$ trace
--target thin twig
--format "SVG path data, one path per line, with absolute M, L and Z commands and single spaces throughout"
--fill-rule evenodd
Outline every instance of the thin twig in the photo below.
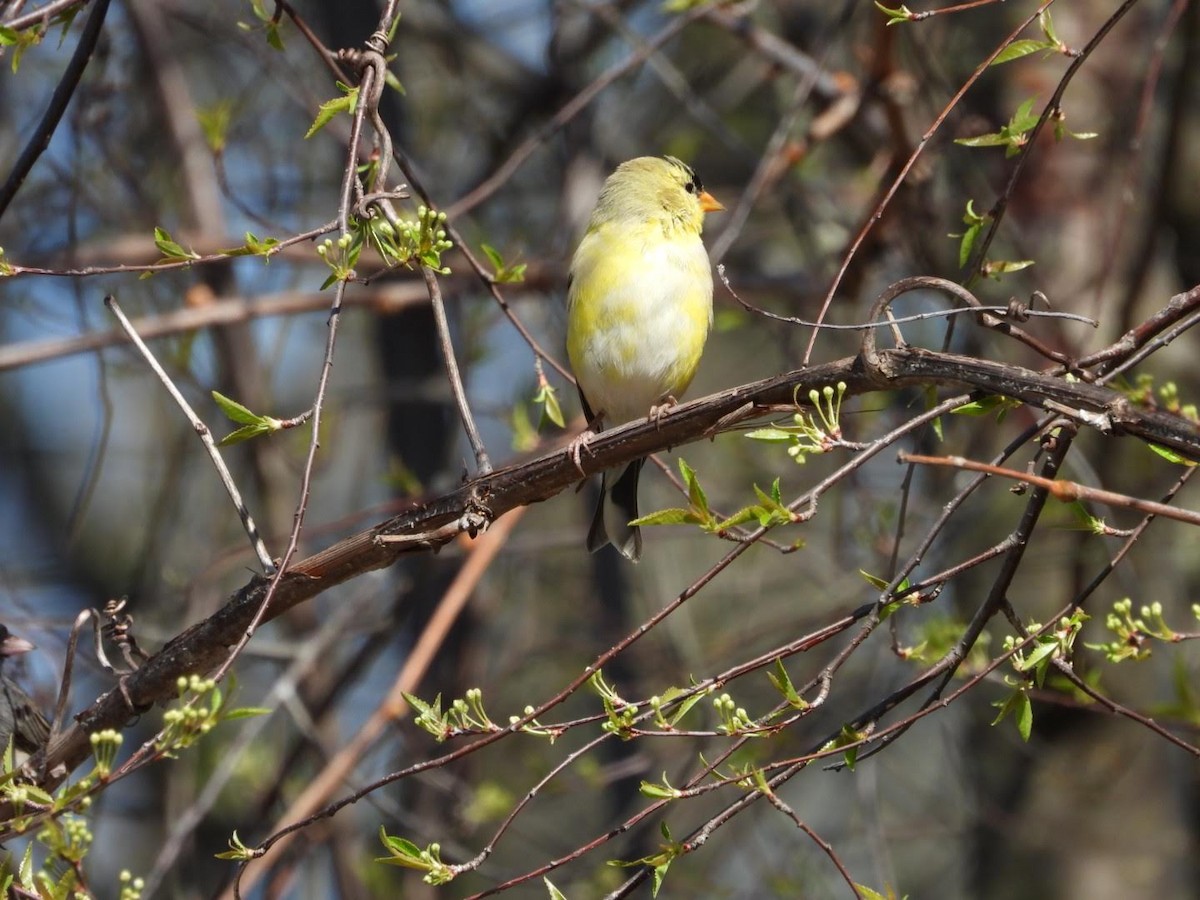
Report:
M 1071 503 L 1086 500 L 1116 507 L 1130 508 L 1143 513 L 1160 516 L 1193 525 L 1200 525 L 1200 512 L 1179 508 L 1062 479 L 1049 479 L 1023 472 L 983 463 L 958 456 L 935 457 L 901 452 L 899 461 L 925 465 L 958 468 L 1008 478 L 1018 482 L 1032 484 L 1047 491 L 1061 502 Z
M 256 526 L 221 455 L 209 429 L 194 411 L 138 334 L 112 295 L 107 295 L 104 301 L 152 370 L 187 417 L 203 443 L 236 510 L 258 558 L 266 574 L 273 575 L 276 569 Z
M 0 23 L 5 27 L 13 31 L 21 31 L 38 24 L 48 23 L 51 18 L 65 12 L 74 6 L 85 6 L 88 0 L 55 0 L 24 14 Z
M 0 190 L 0 218 L 4 213 L 36 162 L 49 145 L 52 137 L 80 81 L 98 41 L 110 0 L 95 0 L 95 4 L 90 11 L 71 59 L 56 87 L 46 111 Z
M 766 791 L 765 795 L 767 800 L 777 809 L 790 819 L 802 831 L 827 855 L 851 890 L 855 897 L 863 897 L 862 893 L 831 844 L 819 835 L 814 829 L 801 819 L 794 810 L 783 801 L 772 791 Z
M 825 323 L 774 313 L 751 304 L 740 297 L 730 284 L 724 264 L 719 264 L 716 268 L 720 279 L 733 299 L 748 312 L 772 320 L 815 329 L 838 331 L 860 331 L 964 314 L 991 314 L 1002 318 L 1023 321 L 1028 318 L 1043 318 L 1075 321 L 1098 328 L 1100 323 L 1094 318 L 1078 314 L 1049 310 L 1036 310 L 1015 301 L 1006 306 L 985 306 L 976 301 L 971 306 L 913 314 L 900 317 L 890 316 L 886 322 L 874 321 L 862 323 L 840 324 Z M 906 286 L 904 290 L 953 288 L 957 296 L 972 296 L 957 284 L 932 277 L 919 277 L 905 279 L 895 284 Z
M 58 697 L 56 703 L 54 715 L 46 742 L 48 744 L 60 733 L 65 721 L 65 714 L 73 678 L 73 671 L 80 630 L 93 616 L 93 610 L 85 609 L 77 615 L 69 636 L 63 667 L 63 673 L 60 683 Z M 41 776 L 46 776 L 44 771 Z
M 435 274 L 429 266 L 422 265 L 421 269 L 429 295 L 448 376 L 452 392 L 475 457 L 479 473 L 485 475 L 493 470 L 487 453 L 473 419 L 457 364 L 449 330 L 449 326 L 439 285 Z

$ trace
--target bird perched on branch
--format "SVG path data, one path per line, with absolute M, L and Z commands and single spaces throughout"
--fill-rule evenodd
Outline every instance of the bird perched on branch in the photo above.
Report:
M 590 429 L 570 447 L 577 464 L 582 447 L 603 423 L 613 426 L 647 416 L 655 419 L 676 402 L 693 379 L 711 326 L 713 285 L 710 262 L 701 238 L 704 213 L 724 208 L 705 190 L 693 169 L 673 157 L 641 157 L 623 163 L 606 179 L 584 237 L 574 255 L 569 279 L 567 347 Z M 637 482 L 644 459 L 638 459 L 615 475 L 606 472 L 586 545 L 592 552 L 611 542 L 623 556 L 635 562 L 641 554 L 641 531 L 628 523 L 637 518 Z
M 31 697 L 4 673 L 0 670 L 0 752 L 4 752 L 11 740 L 15 752 L 29 755 L 42 748 L 49 740 L 50 724 L 39 710 Z M 8 659 L 35 649 L 33 644 L 10 633 L 6 626 L 0 624 L 0 666 Z

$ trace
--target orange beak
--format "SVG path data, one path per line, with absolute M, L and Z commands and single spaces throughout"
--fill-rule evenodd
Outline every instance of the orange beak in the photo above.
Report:
M 704 212 L 710 212 L 724 210 L 725 208 L 719 201 L 706 191 L 702 191 L 699 195 L 700 208 Z

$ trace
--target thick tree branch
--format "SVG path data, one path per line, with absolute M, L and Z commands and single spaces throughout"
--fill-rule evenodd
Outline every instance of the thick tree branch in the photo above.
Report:
M 684 404 L 664 415 L 657 424 L 643 421 L 601 433 L 590 445 L 581 462 L 589 475 L 656 451 L 687 444 L 764 414 L 771 406 L 792 405 L 793 397 L 844 381 L 849 396 L 912 386 L 968 386 L 987 396 L 1006 396 L 1069 417 L 1112 436 L 1127 435 L 1168 447 L 1189 459 L 1200 461 L 1200 429 L 1185 419 L 1164 412 L 1139 409 L 1115 391 L 1010 365 L 911 348 L 873 352 L 870 366 L 861 358 L 848 358 L 754 382 Z M 288 567 L 261 621 L 265 622 L 347 580 L 390 565 L 407 552 L 435 550 L 463 531 L 473 533 L 513 509 L 549 499 L 579 481 L 579 473 L 568 453 L 558 451 L 527 462 L 508 466 L 412 508 Z M 264 600 L 269 581 L 258 576 L 234 594 L 222 609 L 173 638 L 139 670 L 125 679 L 124 692 L 113 689 L 77 717 L 77 723 L 47 748 L 47 766 L 38 768 L 59 779 L 89 756 L 88 734 L 103 728 L 121 728 L 139 712 L 176 696 L 176 679 L 181 675 L 212 672 L 227 656 L 227 648 L 237 642 Z

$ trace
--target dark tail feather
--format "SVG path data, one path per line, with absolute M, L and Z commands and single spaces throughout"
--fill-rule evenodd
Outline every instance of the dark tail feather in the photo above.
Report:
M 586 544 L 588 550 L 594 553 L 610 542 L 604 523 L 604 510 L 607 499 L 607 488 L 605 484 L 606 480 L 602 474 L 602 482 L 600 495 L 597 500 Z
M 639 517 L 637 498 L 639 474 L 645 459 L 640 459 L 629 463 L 610 486 L 607 474 L 603 476 L 601 496 L 596 508 L 587 540 L 587 548 L 593 552 L 611 542 L 620 554 L 634 563 L 640 558 L 642 547 L 640 528 L 627 524 Z

